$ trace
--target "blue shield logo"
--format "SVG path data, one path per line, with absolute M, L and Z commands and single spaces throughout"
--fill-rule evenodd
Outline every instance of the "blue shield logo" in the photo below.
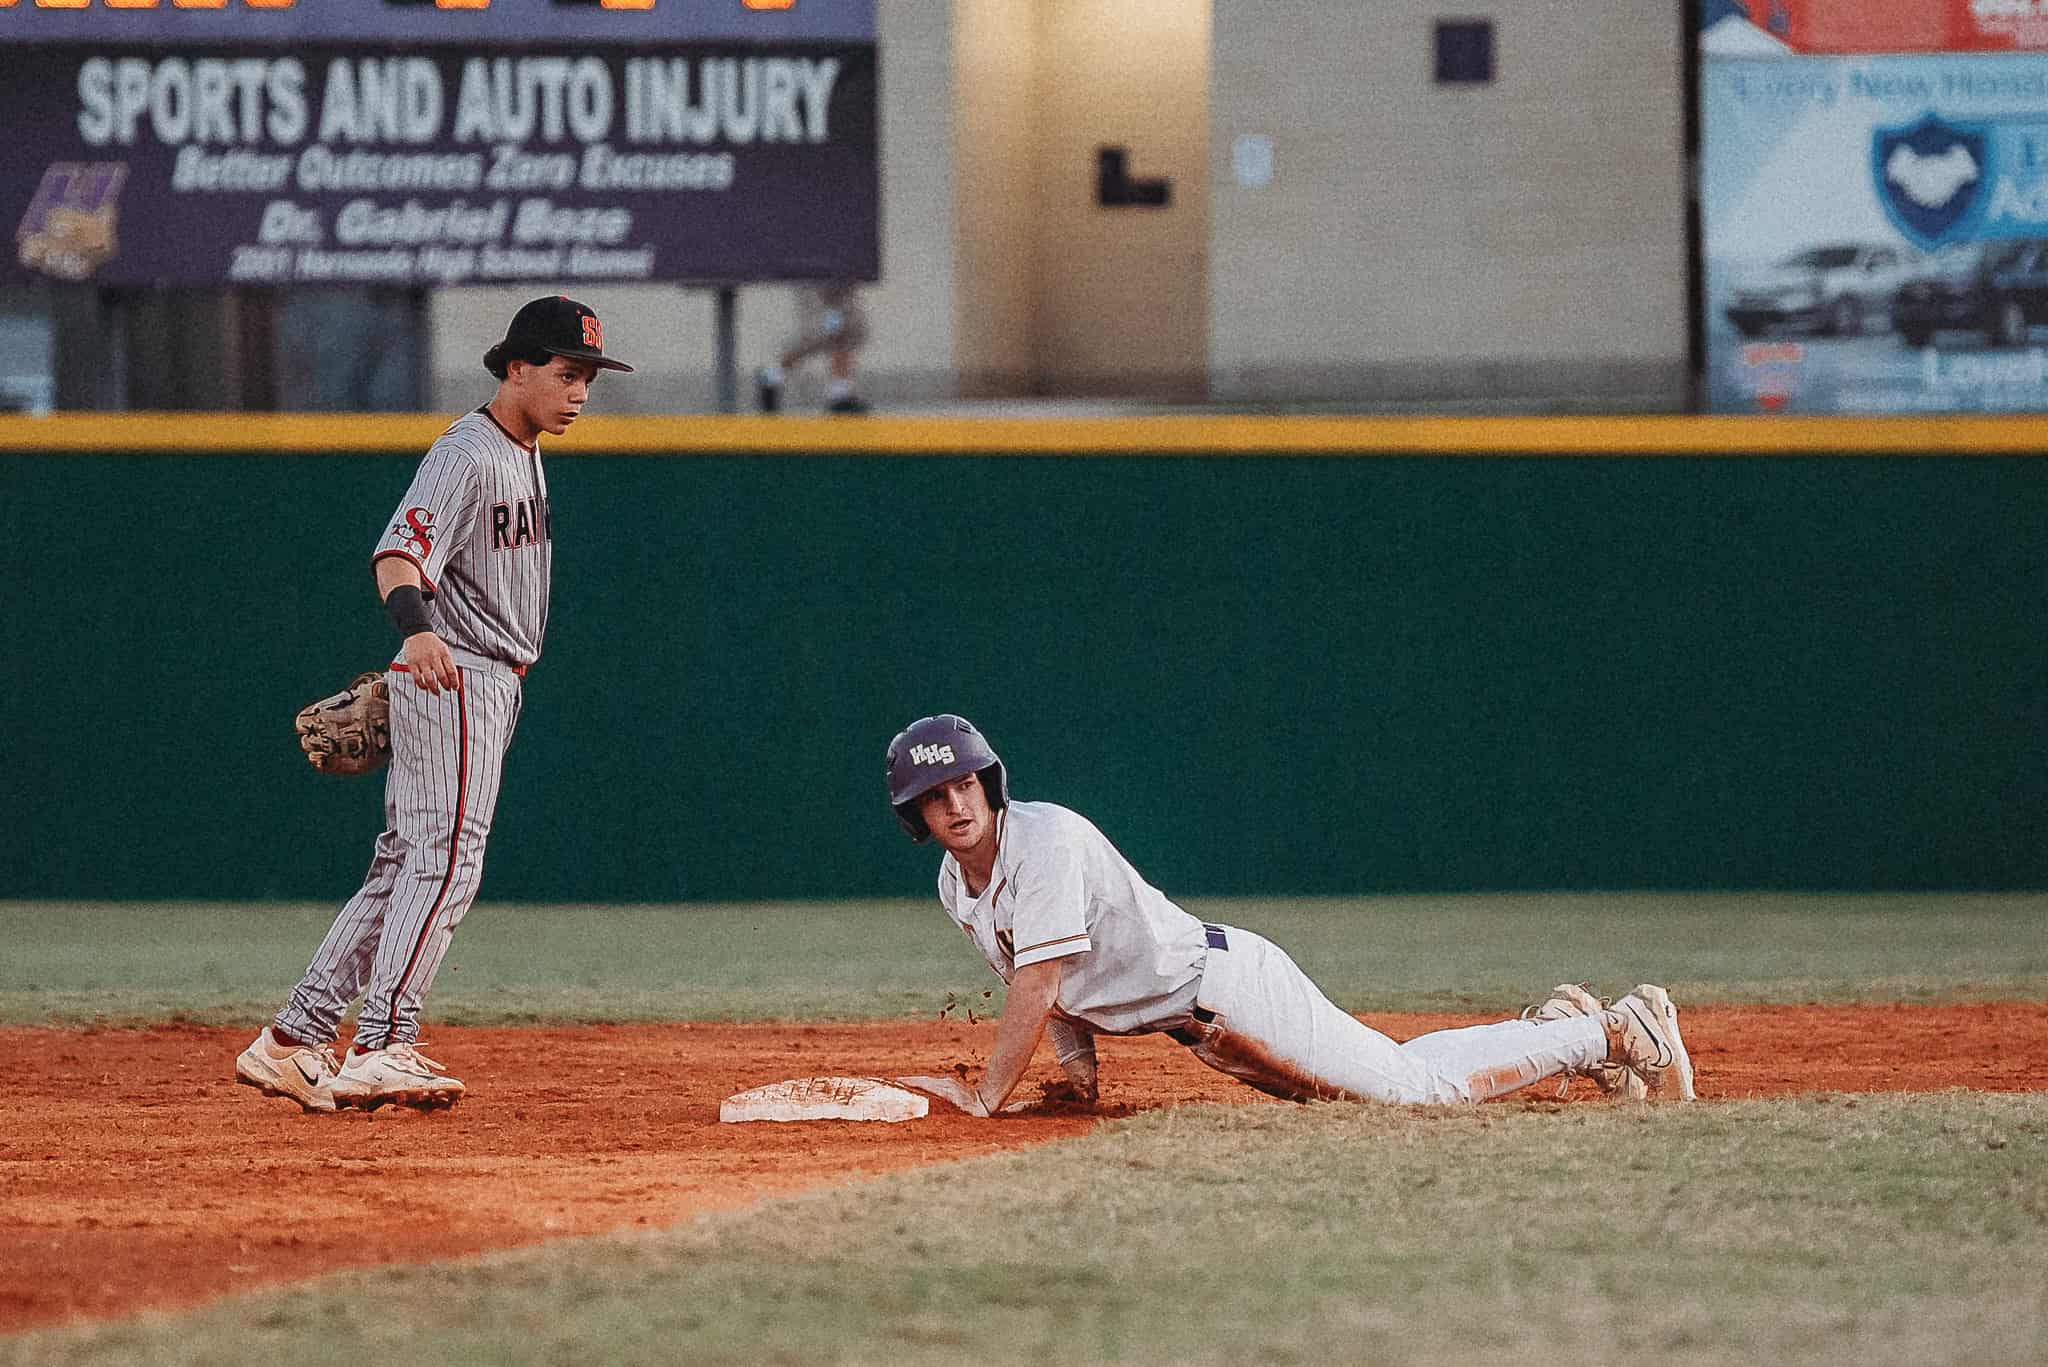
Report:
M 1879 201 L 1892 222 L 1919 247 L 1930 250 L 1964 235 L 1962 229 L 1981 198 L 1979 192 L 1989 178 L 1989 131 L 1984 125 L 1951 125 L 1930 112 L 1913 125 L 1876 129 L 1873 134 L 1872 163 Z

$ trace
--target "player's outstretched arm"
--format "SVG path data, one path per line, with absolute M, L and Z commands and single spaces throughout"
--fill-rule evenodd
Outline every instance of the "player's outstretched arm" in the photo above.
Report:
M 996 1042 L 983 1078 L 976 1092 L 985 1114 L 996 1114 L 1021 1080 L 1042 1037 L 1062 980 L 1062 960 L 1054 959 L 1018 968 L 1011 982 L 999 1021 Z

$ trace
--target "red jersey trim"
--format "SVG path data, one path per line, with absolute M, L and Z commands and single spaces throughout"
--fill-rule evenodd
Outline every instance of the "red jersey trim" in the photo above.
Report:
M 422 561 L 410 552 L 396 548 L 383 548 L 374 553 L 371 562 L 372 568 L 381 559 L 394 556 L 405 560 L 419 570 L 424 596 L 430 597 L 438 593 L 438 589 L 428 577 Z

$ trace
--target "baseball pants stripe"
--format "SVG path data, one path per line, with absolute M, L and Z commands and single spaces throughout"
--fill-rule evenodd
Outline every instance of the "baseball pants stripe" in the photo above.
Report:
M 467 804 L 470 757 L 467 693 L 466 687 L 456 689 L 457 745 L 455 771 L 456 790 L 452 823 L 450 827 L 448 862 L 434 904 L 424 919 L 393 993 L 394 998 L 404 996 L 456 876 Z

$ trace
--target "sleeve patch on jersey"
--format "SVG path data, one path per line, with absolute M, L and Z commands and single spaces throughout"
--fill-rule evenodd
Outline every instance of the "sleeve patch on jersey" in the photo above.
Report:
M 401 538 L 407 551 L 418 558 L 425 559 L 432 551 L 435 514 L 431 509 L 423 507 L 410 507 L 405 510 L 402 520 L 391 528 L 391 535 Z

